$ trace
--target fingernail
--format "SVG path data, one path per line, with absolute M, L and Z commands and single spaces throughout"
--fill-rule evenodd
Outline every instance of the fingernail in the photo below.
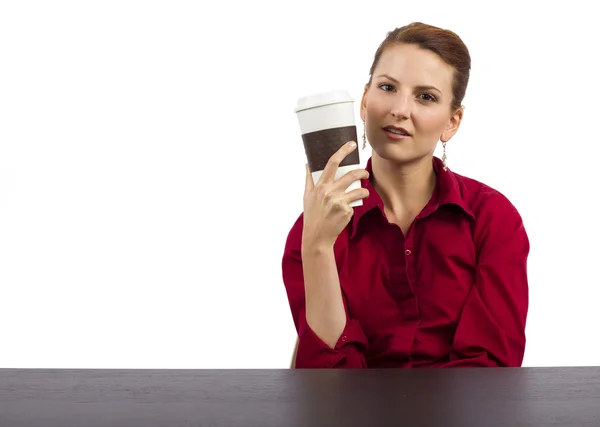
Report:
M 356 147 L 356 142 L 352 141 L 349 143 L 349 147 L 352 148 Z

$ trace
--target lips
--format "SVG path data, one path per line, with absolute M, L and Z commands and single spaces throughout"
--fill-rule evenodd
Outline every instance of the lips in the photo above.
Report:
M 388 126 L 383 128 L 383 130 L 390 133 L 394 135 L 405 136 L 411 136 L 411 134 L 405 129 L 401 127 L 392 126 Z

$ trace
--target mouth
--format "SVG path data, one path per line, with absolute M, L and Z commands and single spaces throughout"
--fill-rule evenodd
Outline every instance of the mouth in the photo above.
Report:
M 392 136 L 403 137 L 410 137 L 411 135 L 407 130 L 401 127 L 392 126 L 388 126 L 383 128 L 383 130 Z

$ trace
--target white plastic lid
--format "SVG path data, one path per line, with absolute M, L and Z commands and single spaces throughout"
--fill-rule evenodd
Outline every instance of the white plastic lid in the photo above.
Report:
M 346 90 L 339 90 L 335 91 L 332 91 L 309 95 L 298 99 L 295 111 L 296 113 L 300 111 L 325 105 L 349 102 L 353 102 L 354 100 Z

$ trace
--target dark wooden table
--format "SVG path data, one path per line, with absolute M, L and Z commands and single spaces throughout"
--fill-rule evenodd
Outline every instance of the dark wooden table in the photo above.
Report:
M 49 427 L 124 426 L 147 427 L 159 426 L 176 427 L 254 426 L 259 427 L 316 426 L 442 426 L 446 427 L 549 426 L 600 426 L 600 368 L 537 368 L 402 370 L 329 370 L 315 371 L 293 370 L 28 370 L 0 369 L 0 427 L 17 427 L 32 426 Z

